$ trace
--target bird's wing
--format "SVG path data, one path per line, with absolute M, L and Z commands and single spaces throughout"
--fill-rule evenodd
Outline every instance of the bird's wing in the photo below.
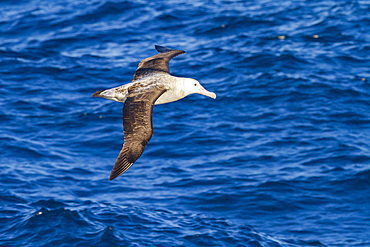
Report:
M 156 45 L 155 47 L 158 52 L 160 52 L 160 53 L 153 56 L 145 59 L 140 62 L 137 69 L 133 79 L 132 81 L 134 81 L 142 78 L 151 74 L 158 73 L 170 73 L 169 68 L 169 61 L 173 58 L 181 54 L 187 53 L 185 51 L 181 50 L 172 49 L 165 47 Z
M 120 152 L 112 171 L 109 180 L 111 180 L 117 177 L 123 173 L 140 157 L 153 134 L 152 115 L 154 103 L 166 90 L 165 88 L 157 85 L 152 85 L 144 89 L 129 89 L 129 94 L 124 104 L 123 111 L 124 142 L 123 148 Z

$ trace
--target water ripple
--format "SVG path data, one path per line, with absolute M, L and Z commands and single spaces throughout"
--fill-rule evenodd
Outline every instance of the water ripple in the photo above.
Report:
M 364 246 L 369 244 L 367 236 L 369 163 L 370 92 L 368 14 L 370 6 L 363 1 L 219 1 L 158 1 L 152 2 L 124 0 L 44 2 L 39 0 L 25 1 L 2 1 L 0 11 L 0 171 L 0 206 L 0 245 L 11 246 L 296 246 Z M 154 44 L 184 49 L 188 52 L 170 61 L 173 75 L 196 78 L 208 89 L 217 93 L 215 101 L 194 94 L 178 102 L 155 107 L 153 120 L 155 133 L 141 158 L 119 179 L 108 183 L 108 177 L 123 142 L 122 104 L 90 97 L 93 92 L 130 82 L 140 60 L 155 53 Z

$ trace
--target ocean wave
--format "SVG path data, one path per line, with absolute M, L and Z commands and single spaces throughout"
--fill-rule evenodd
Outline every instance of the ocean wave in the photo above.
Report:
M 144 2 L 124 1 L 72 1 L 43 3 L 38 0 L 26 1 L 2 1 L 0 12 L 0 171 L 0 206 L 0 245 L 8 246 L 116 246 L 367 246 L 367 215 L 369 147 L 369 55 L 368 17 L 369 6 L 363 2 L 343 1 L 290 2 L 286 1 L 219 1 L 215 2 L 189 1 Z M 118 86 L 130 82 L 139 62 L 146 57 L 156 54 L 154 44 L 187 50 L 187 54 L 174 58 L 170 65 L 173 75 L 196 78 L 209 90 L 217 94 L 216 101 L 195 94 L 176 103 L 155 106 L 153 116 L 154 134 L 140 159 L 124 174 L 110 183 L 108 178 L 123 143 L 122 104 L 90 97 L 95 91 Z
M 177 245 L 196 246 L 207 246 L 211 245 L 226 246 L 242 246 L 246 245 L 267 246 L 325 246 L 318 242 L 301 242 L 297 244 L 273 238 L 263 233 L 257 232 L 252 226 L 238 226 L 222 218 L 209 218 L 199 215 L 156 209 L 149 209 L 134 207 L 119 207 L 112 205 L 100 205 L 90 202 L 72 208 L 64 203 L 52 200 L 42 201 L 32 203 L 32 207 L 40 207 L 35 211 L 31 212 L 28 216 L 11 222 L 10 226 L 2 232 L 2 243 L 8 243 L 12 241 L 21 241 L 25 239 L 35 239 L 25 246 L 30 246 L 35 244 L 44 245 L 74 245 L 85 246 L 97 245 L 101 246 L 122 245 L 130 246 L 141 245 L 164 245 L 173 246 Z M 145 237 L 135 233 L 138 229 L 149 233 Z M 153 238 L 157 239 L 155 244 L 151 242 Z M 75 229 L 72 233 L 69 229 Z M 99 224 L 93 223 L 99 221 Z

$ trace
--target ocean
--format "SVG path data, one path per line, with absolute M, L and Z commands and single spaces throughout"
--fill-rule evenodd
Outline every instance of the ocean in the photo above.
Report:
M 231 0 L 177 1 L 67 0 L 62 1 L 22 0 L 1 0 L 0 8 L 0 246 L 245 246 L 260 247 L 335 246 L 370 246 L 370 2 L 343 0 L 286 1 L 258 0 L 245 1 Z M 218 94 L 216 100 L 199 95 L 191 95 L 177 102 L 155 106 L 153 115 L 154 135 L 139 160 L 125 173 L 112 181 L 107 180 L 123 143 L 122 103 L 90 97 L 95 91 L 119 86 L 131 82 L 139 61 L 157 53 L 154 44 L 187 51 L 170 62 L 172 75 L 197 79 L 205 88 Z

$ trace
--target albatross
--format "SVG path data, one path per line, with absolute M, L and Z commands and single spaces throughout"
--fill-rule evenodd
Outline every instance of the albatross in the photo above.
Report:
M 126 84 L 118 87 L 95 92 L 91 97 L 100 97 L 115 101 L 124 103 L 123 112 L 124 144 L 120 152 L 110 175 L 109 181 L 119 176 L 132 166 L 136 160 L 140 157 L 153 134 L 152 114 L 154 105 L 167 103 L 179 100 L 191 94 L 201 94 L 215 99 L 217 94 L 207 91 L 196 79 L 171 76 L 169 69 L 169 61 L 175 57 L 186 52 L 182 50 L 173 49 L 156 45 L 155 48 L 159 53 L 145 59 L 140 62 L 131 83 Z

